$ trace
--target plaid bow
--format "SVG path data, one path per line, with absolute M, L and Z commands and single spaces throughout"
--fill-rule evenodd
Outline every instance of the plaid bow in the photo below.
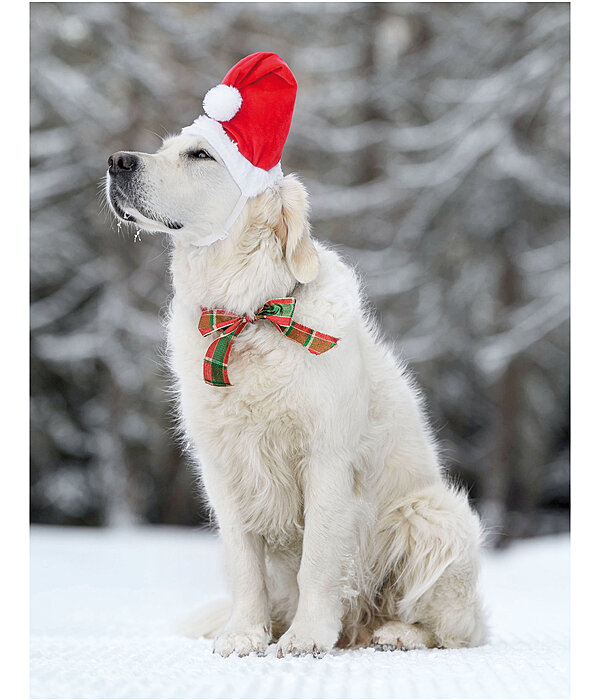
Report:
M 339 339 L 319 332 L 292 321 L 295 305 L 295 298 L 270 299 L 256 314 L 254 318 L 248 315 L 237 315 L 224 310 L 203 308 L 198 327 L 201 334 L 205 336 L 215 331 L 221 331 L 220 337 L 211 344 L 206 353 L 204 360 L 204 382 L 214 386 L 230 386 L 227 369 L 229 356 L 234 338 L 241 333 L 248 323 L 253 323 L 257 320 L 268 320 L 283 334 L 306 347 L 311 353 L 319 355 L 334 347 Z

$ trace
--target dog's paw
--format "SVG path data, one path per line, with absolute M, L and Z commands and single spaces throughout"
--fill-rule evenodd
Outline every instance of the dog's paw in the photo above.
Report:
M 290 628 L 280 639 L 277 646 L 277 657 L 282 658 L 287 655 L 298 656 L 303 656 L 309 654 L 317 658 L 321 658 L 325 654 L 332 649 L 337 640 L 338 634 L 336 630 L 302 630 L 292 625 Z
M 246 656 L 254 652 L 260 655 L 265 652 L 270 640 L 270 636 L 266 626 L 259 624 L 242 631 L 235 631 L 227 630 L 215 638 L 213 652 L 225 657 L 235 654 L 241 657 Z
M 433 637 L 429 631 L 417 625 L 403 623 L 398 621 L 391 621 L 374 631 L 371 641 L 371 645 L 377 651 L 409 650 L 420 649 L 424 649 L 433 646 Z

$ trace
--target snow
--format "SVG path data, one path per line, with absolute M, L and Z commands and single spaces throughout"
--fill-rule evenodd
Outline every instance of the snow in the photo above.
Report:
M 485 552 L 482 573 L 482 589 L 493 630 L 488 644 L 478 649 L 389 652 L 336 650 L 324 658 L 275 658 L 273 644 L 265 657 L 223 658 L 211 654 L 211 641 L 181 638 L 171 631 L 180 619 L 209 599 L 223 597 L 225 590 L 218 539 L 205 532 L 172 528 L 72 529 L 34 526 L 31 535 L 31 641 L 30 690 L 32 698 L 355 698 L 554 698 L 569 697 L 569 537 L 559 536 L 523 541 L 502 552 Z

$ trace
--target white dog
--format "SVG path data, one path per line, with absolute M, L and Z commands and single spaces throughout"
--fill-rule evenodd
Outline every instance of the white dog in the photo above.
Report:
M 337 646 L 373 645 L 379 649 L 475 646 L 484 641 L 485 629 L 477 587 L 480 524 L 466 497 L 444 477 L 418 390 L 404 366 L 383 343 L 365 308 L 357 275 L 335 252 L 311 238 L 306 191 L 292 174 L 247 201 L 226 238 L 205 246 L 197 243 L 218 237 L 241 193 L 219 154 L 205 138 L 185 134 L 167 139 L 156 154 L 118 152 L 110 158 L 106 193 L 116 215 L 145 230 L 173 235 L 171 266 L 174 290 L 169 319 L 169 357 L 177 382 L 183 427 L 196 452 L 205 489 L 219 525 L 232 587 L 232 602 L 228 609 L 205 617 L 199 632 L 215 637 L 214 650 L 223 656 L 264 652 L 271 640 L 277 640 L 277 655 L 321 654 Z M 226 310 L 250 321 L 232 342 L 228 369 L 231 386 L 215 387 L 204 382 L 204 357 L 217 335 L 202 336 L 197 327 L 204 308 Z M 339 339 L 338 345 L 318 356 L 286 337 L 271 322 L 254 316 L 267 300 L 284 297 L 296 299 L 293 321 Z

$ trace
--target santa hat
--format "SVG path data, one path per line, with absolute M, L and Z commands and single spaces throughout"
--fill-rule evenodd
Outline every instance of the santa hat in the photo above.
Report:
M 207 92 L 204 98 L 203 107 L 206 114 L 198 117 L 193 124 L 183 129 L 181 134 L 203 136 L 217 152 L 240 189 L 242 195 L 225 228 L 231 225 L 249 197 L 255 197 L 284 178 L 280 164 L 282 151 L 290 128 L 297 87 L 295 79 L 289 67 L 277 54 L 260 52 L 247 56 L 230 69 L 221 83 Z

